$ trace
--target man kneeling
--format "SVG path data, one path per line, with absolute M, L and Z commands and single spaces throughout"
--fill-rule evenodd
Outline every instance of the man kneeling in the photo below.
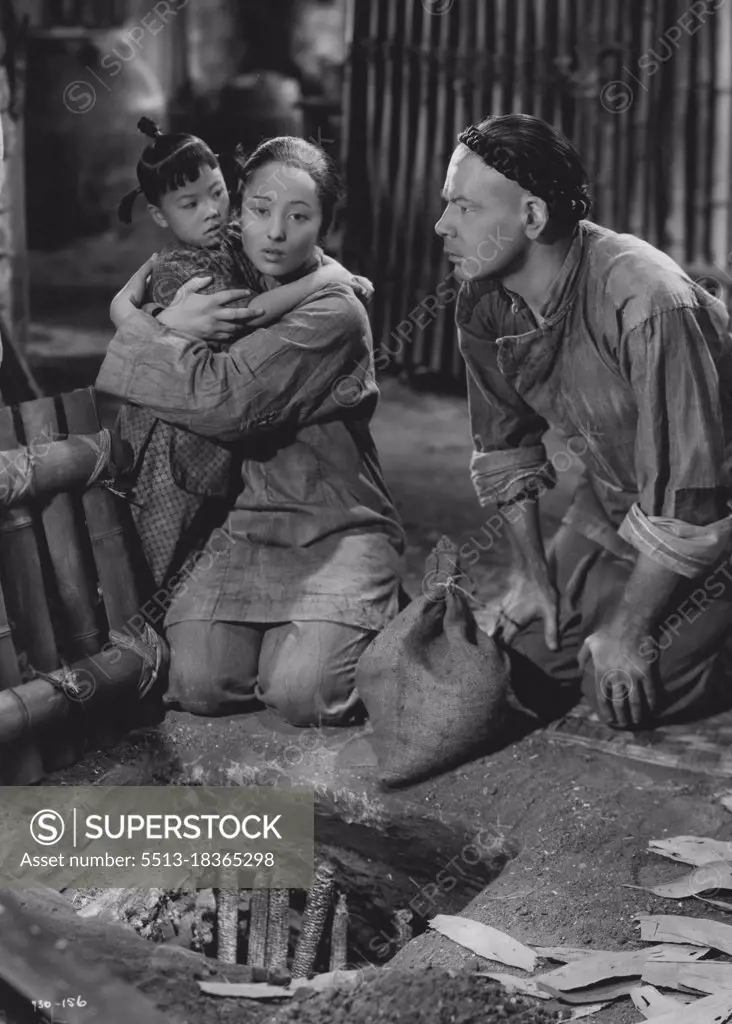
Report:
M 732 703 L 725 677 L 725 641 L 732 638 L 732 518 L 728 505 L 732 459 L 732 348 L 727 310 L 666 255 L 636 236 L 619 234 L 591 222 L 587 176 L 577 151 L 554 127 L 527 115 L 494 116 L 460 134 L 443 187 L 447 206 L 436 227 L 461 283 L 456 314 L 461 352 L 466 363 L 474 450 L 470 470 L 481 505 L 490 506 L 513 545 L 513 567 L 495 619 L 494 634 L 510 647 L 515 688 L 523 700 L 548 717 L 563 712 L 581 688 L 610 723 L 627 729 L 707 715 Z M 539 526 L 538 500 L 576 458 L 586 467 L 548 558 Z M 548 460 L 542 437 L 551 427 L 567 450 Z

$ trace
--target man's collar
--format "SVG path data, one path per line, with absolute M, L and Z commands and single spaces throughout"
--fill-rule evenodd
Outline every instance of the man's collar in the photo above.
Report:
M 576 227 L 569 250 L 559 271 L 549 287 L 542 305 L 543 326 L 549 326 L 554 322 L 562 318 L 568 306 L 575 294 L 579 270 L 582 262 L 586 234 L 582 221 Z M 519 298 L 519 302 L 525 306 L 524 300 L 505 289 L 505 293 L 515 306 L 515 299 Z

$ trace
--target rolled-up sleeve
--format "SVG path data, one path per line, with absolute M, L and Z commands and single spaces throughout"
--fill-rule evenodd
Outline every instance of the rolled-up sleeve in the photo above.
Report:
M 351 291 L 336 284 L 314 295 L 274 325 L 254 331 L 222 353 L 214 353 L 206 343 L 166 329 L 153 318 L 137 311 L 124 323 L 111 342 L 95 385 L 99 390 L 150 410 L 160 419 L 203 436 L 230 441 L 277 429 L 344 417 L 345 411 L 378 394 L 373 375 L 373 353 L 367 316 Z
M 732 542 L 732 520 L 728 509 L 729 490 L 725 461 L 725 443 L 719 379 L 707 335 L 713 329 L 705 309 L 679 309 L 654 315 L 622 338 L 619 365 L 636 398 L 638 413 L 635 456 L 639 498 L 621 525 L 619 535 L 639 551 L 678 574 L 692 578 L 714 564 Z
M 466 364 L 469 413 L 474 448 L 470 466 L 472 480 L 480 505 L 496 504 L 501 505 L 541 493 L 554 485 L 555 479 L 542 439 L 548 427 L 547 422 L 524 402 L 498 368 L 496 346 L 497 333 L 490 314 L 491 292 L 481 294 L 479 285 L 469 284 L 462 287 L 458 297 L 456 317 L 459 346 Z

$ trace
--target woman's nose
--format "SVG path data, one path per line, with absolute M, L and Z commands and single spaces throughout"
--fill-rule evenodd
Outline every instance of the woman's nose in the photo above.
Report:
M 272 240 L 281 240 L 285 237 L 284 224 L 281 220 L 275 217 L 271 217 L 268 229 L 268 237 Z

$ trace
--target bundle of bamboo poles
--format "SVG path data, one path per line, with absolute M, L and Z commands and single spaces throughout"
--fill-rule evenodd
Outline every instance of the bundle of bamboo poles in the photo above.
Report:
M 63 395 L 37 399 L 0 409 L 0 760 L 3 785 L 37 783 L 48 772 L 73 764 L 89 749 L 118 741 L 131 727 L 159 717 L 159 693 L 146 696 L 166 668 L 167 647 L 140 616 L 141 596 L 127 508 L 120 498 L 101 485 L 124 460 L 99 421 L 94 389 L 86 388 Z
M 20 504 L 25 500 L 45 498 L 57 493 L 78 489 L 84 490 L 92 486 L 109 472 L 112 461 L 112 434 L 106 429 L 90 434 L 84 434 L 56 440 L 48 437 L 35 438 L 29 444 L 7 451 L 0 451 L 0 507 L 9 507 Z

